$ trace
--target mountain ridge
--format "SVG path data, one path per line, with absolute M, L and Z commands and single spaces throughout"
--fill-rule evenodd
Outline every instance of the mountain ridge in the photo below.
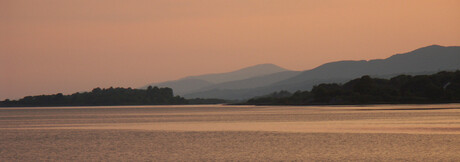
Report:
M 335 70 L 334 77 L 344 77 L 349 78 L 358 77 L 362 75 L 373 75 L 377 74 L 382 75 L 395 73 L 408 72 L 410 73 L 415 72 L 430 71 L 439 70 L 425 65 L 430 65 L 437 66 L 437 68 L 448 70 L 453 70 L 459 68 L 460 60 L 460 46 L 451 46 L 445 47 L 437 45 L 432 45 L 430 46 L 424 47 L 405 53 L 393 55 L 385 59 L 361 60 L 354 61 L 352 60 L 329 62 L 331 63 L 326 63 L 310 70 L 304 71 L 299 75 L 276 84 L 285 84 L 308 80 L 310 76 L 315 75 L 315 78 L 327 78 L 327 76 L 331 75 L 331 69 Z M 440 49 L 443 53 L 443 57 L 449 55 L 449 57 L 445 57 L 444 60 L 439 60 L 440 58 L 433 57 L 427 58 L 422 58 L 428 56 L 433 56 L 434 51 L 439 53 Z M 415 62 L 409 65 L 408 62 Z M 391 64 L 389 65 L 381 65 L 383 64 Z M 305 78 L 303 79 L 296 79 L 298 78 Z
M 425 47 L 419 48 L 409 52 L 395 54 L 384 59 L 360 60 L 355 61 L 351 60 L 329 62 L 312 69 L 303 71 L 299 74 L 294 76 L 267 86 L 255 88 L 234 90 L 236 89 L 216 89 L 193 93 L 186 94 L 185 98 L 202 97 L 200 98 L 213 97 L 218 97 L 226 99 L 242 99 L 270 93 L 275 91 L 286 90 L 309 90 L 313 85 L 325 82 L 344 82 L 363 75 L 380 76 L 384 76 L 389 77 L 401 74 L 410 73 L 415 73 L 438 72 L 444 70 L 455 70 L 460 69 L 460 46 L 449 46 L 431 45 Z
M 247 79 L 286 71 L 290 71 L 274 64 L 264 63 L 266 64 L 260 64 L 247 67 L 243 68 L 233 71 L 222 73 L 216 73 L 193 76 L 184 77 L 180 79 L 169 81 L 148 84 L 140 88 L 144 89 L 150 86 L 169 87 L 174 89 L 175 93 L 181 95 L 193 92 L 206 87 L 221 83 Z
M 190 76 L 183 78 L 185 79 L 189 79 L 191 78 L 204 80 L 213 83 L 221 83 L 231 81 L 240 80 L 250 78 L 256 76 L 260 76 L 274 73 L 278 72 L 287 71 L 287 69 L 281 67 L 274 64 L 269 63 L 265 63 L 263 64 L 259 64 L 247 67 L 232 71 L 228 72 L 220 73 L 216 73 L 206 74 L 195 76 Z

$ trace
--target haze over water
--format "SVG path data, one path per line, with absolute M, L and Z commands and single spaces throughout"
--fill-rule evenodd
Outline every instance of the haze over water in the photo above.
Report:
M 193 160 L 365 160 L 381 160 L 392 161 L 396 160 L 425 161 L 441 160 L 456 161 L 460 160 L 460 104 L 441 104 L 437 105 L 392 105 L 358 106 L 232 106 L 212 105 L 202 106 L 198 105 L 180 106 L 118 106 L 96 107 L 45 107 L 23 108 L 0 108 L 0 161 L 69 160 L 75 161 L 96 160 L 127 160 L 132 161 L 145 160 L 170 161 Z

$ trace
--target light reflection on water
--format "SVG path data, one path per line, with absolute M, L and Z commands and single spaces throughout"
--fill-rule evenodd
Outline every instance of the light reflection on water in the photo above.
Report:
M 323 105 L 301 106 L 265 106 L 243 105 L 227 105 L 223 104 L 209 105 L 133 105 L 111 106 L 63 106 L 41 107 L 0 107 L 0 110 L 5 109 L 97 109 L 113 109 L 136 108 L 242 108 L 247 107 L 245 108 L 262 107 L 291 107 L 314 108 L 371 108 L 460 108 L 460 103 L 450 103 L 448 104 L 393 104 L 359 105 Z
M 91 107 L 44 107 L 22 108 L 0 108 L 0 161 L 201 161 L 205 160 L 214 161 L 262 161 L 300 160 L 313 161 L 401 161 L 459 161 L 460 141 L 460 104 L 438 104 L 434 105 L 383 105 L 351 106 L 241 106 L 207 105 L 155 106 L 113 106 Z
M 32 107 L 4 108 L 0 109 L 0 129 L 129 129 L 152 130 L 183 131 L 265 131 L 288 132 L 341 132 L 364 133 L 435 133 L 460 134 L 460 104 L 431 104 L 429 105 L 381 105 L 337 106 L 256 106 L 222 105 L 181 105 L 129 106 L 99 106 L 77 107 Z

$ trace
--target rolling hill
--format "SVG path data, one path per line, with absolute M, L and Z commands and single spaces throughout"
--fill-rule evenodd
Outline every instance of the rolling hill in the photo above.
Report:
M 280 81 L 264 86 L 253 87 L 244 89 L 225 86 L 205 89 L 202 91 L 185 94 L 184 97 L 189 98 L 211 98 L 234 99 L 245 99 L 270 93 L 275 91 L 284 90 L 294 91 L 301 90 L 309 90 L 315 85 L 321 83 L 329 83 L 333 82 L 340 83 L 345 82 L 351 79 L 365 75 L 387 78 L 401 74 L 427 74 L 434 73 L 445 70 L 456 70 L 460 69 L 460 47 L 456 46 L 447 47 L 436 45 L 420 48 L 410 52 L 401 54 L 397 54 L 385 59 L 350 61 L 342 61 L 327 63 L 310 70 L 303 71 L 298 74 Z M 225 85 L 229 83 L 221 83 Z
M 241 80 L 245 80 L 251 78 L 255 78 L 266 75 L 284 72 L 289 71 L 285 69 L 273 64 L 260 64 L 258 65 L 252 66 L 241 69 L 235 71 L 224 73 L 209 74 L 196 76 L 191 76 L 187 77 L 177 80 L 158 83 L 154 83 L 141 87 L 145 89 L 149 86 L 168 87 L 172 88 L 177 95 L 182 95 L 199 91 L 203 91 L 205 89 L 220 88 L 220 83 L 225 87 L 230 84 L 235 85 L 239 84 L 235 81 Z M 251 84 L 256 86 L 259 82 Z M 288 76 L 290 74 L 282 74 Z

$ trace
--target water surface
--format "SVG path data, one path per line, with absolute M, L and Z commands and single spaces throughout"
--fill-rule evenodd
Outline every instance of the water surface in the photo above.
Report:
M 162 106 L 114 106 L 92 107 L 34 107 L 0 108 L 0 161 L 68 160 L 77 161 L 96 160 L 100 161 L 123 160 L 152 160 L 163 161 L 192 160 L 386 160 L 460 160 L 460 104 L 440 104 L 436 105 L 381 105 L 359 106 L 235 106 L 213 105 Z

